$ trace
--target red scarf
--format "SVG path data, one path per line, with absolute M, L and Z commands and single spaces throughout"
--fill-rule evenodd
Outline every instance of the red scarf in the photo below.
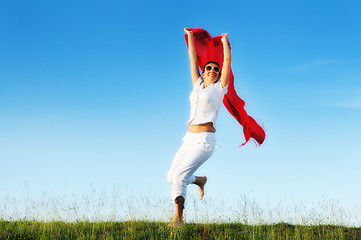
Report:
M 245 145 L 249 140 L 251 138 L 255 139 L 258 143 L 258 144 L 262 144 L 265 138 L 265 132 L 262 128 L 252 117 L 248 115 L 244 108 L 245 103 L 237 94 L 234 87 L 234 77 L 231 68 L 230 73 L 228 91 L 223 100 L 224 105 L 233 117 L 243 126 L 243 130 L 244 136 L 246 141 L 239 146 Z M 222 36 L 217 36 L 212 38 L 208 32 L 204 30 L 199 28 L 195 29 L 192 28 L 190 29 L 193 33 L 194 42 L 197 55 L 197 60 L 198 66 L 202 69 L 208 61 L 215 61 L 219 63 L 221 68 L 223 64 L 223 45 L 221 41 Z M 188 37 L 185 33 L 185 38 L 188 47 Z

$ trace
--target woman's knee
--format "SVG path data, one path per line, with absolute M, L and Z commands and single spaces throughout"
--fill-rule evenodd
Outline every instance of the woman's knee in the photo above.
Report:
M 170 171 L 167 175 L 167 179 L 168 183 L 172 184 L 183 185 L 185 182 L 186 184 L 185 174 L 180 172 L 173 172 L 172 174 Z
M 186 184 L 186 182 L 185 175 L 180 173 L 175 173 L 173 176 L 172 180 L 172 184 L 176 184 L 180 186 L 181 186 L 185 184 Z

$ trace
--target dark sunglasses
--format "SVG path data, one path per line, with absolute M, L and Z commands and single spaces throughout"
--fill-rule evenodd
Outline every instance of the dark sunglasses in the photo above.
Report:
M 206 66 L 206 68 L 205 68 L 207 71 L 211 71 L 212 69 L 212 67 L 215 72 L 219 72 L 220 70 L 221 69 L 217 66 L 214 67 L 210 66 Z

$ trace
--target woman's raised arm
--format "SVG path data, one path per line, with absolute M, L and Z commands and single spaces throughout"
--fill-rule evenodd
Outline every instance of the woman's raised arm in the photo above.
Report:
M 193 33 L 190 29 L 184 28 L 184 30 L 188 37 L 188 49 L 190 64 L 190 66 L 192 81 L 193 86 L 197 80 L 200 76 L 199 69 L 197 63 L 197 56 L 194 44 Z
M 223 45 L 224 59 L 223 63 L 221 79 L 221 83 L 222 87 L 224 87 L 228 85 L 230 73 L 231 61 L 231 52 L 230 48 L 228 44 L 228 33 L 223 33 L 222 36 L 221 40 Z

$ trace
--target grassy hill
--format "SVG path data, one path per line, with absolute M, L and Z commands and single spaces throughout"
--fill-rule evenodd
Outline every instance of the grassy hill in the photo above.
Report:
M 87 222 L 89 221 L 71 223 L 61 222 L 17 221 L 0 221 L 0 239 L 154 239 L 158 240 L 163 239 L 283 239 L 361 239 L 361 228 L 348 227 L 331 225 L 294 225 L 283 223 L 264 225 L 249 225 L 238 223 L 189 223 L 177 228 L 168 227 L 168 223 L 160 222 L 135 221 L 119 222 Z

